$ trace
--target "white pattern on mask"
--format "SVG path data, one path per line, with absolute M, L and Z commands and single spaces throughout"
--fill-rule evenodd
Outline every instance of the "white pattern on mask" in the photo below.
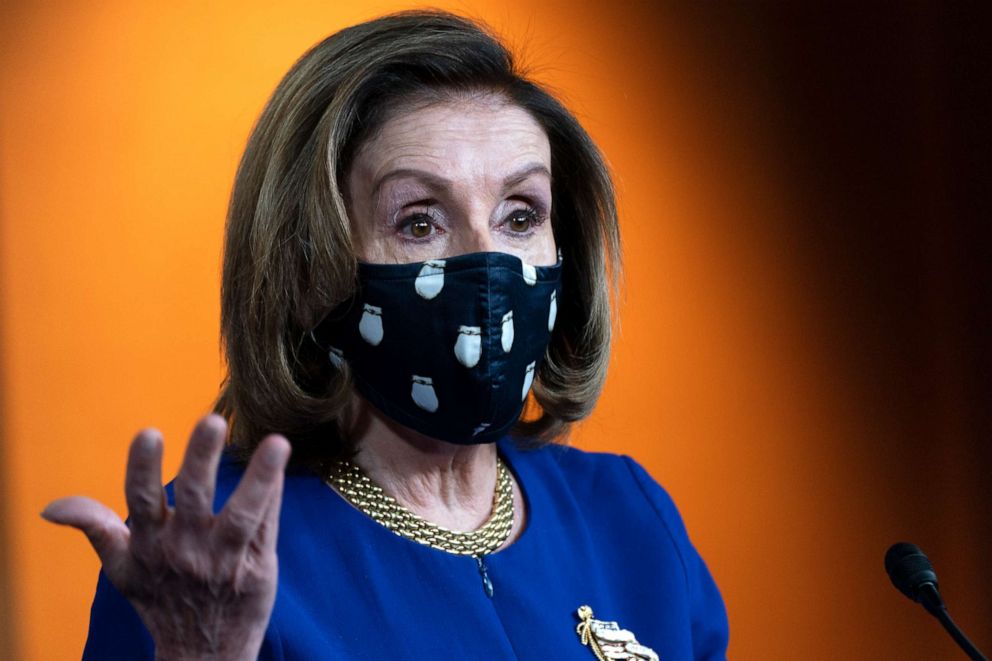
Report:
M 345 364 L 345 361 L 342 350 L 332 346 L 329 346 L 328 357 L 333 366 L 338 370 L 342 369 Z
M 522 262 L 521 263 L 522 273 L 525 284 L 533 286 L 536 282 L 537 277 L 535 266 Z
M 512 347 L 514 339 L 514 332 L 513 311 L 511 310 L 502 317 L 501 336 L 501 345 L 504 352 L 509 353 Z
M 445 260 L 427 260 L 423 265 L 415 281 L 415 290 L 422 298 L 430 300 L 436 297 L 442 290 L 444 283 L 444 274 Z
M 478 364 L 481 354 L 481 327 L 475 326 L 460 326 L 457 339 L 454 348 L 455 355 L 459 362 L 466 367 L 471 368 Z
M 365 341 L 374 346 L 378 346 L 381 342 L 383 338 L 382 307 L 365 304 L 363 314 L 359 325 L 359 329 L 361 336 Z
M 432 413 L 437 411 L 439 404 L 436 394 L 433 387 L 433 382 L 432 378 L 413 375 L 412 380 L 411 399 L 422 409 Z
M 521 400 L 525 400 L 532 385 L 536 362 L 536 361 L 527 365 L 523 384 Z

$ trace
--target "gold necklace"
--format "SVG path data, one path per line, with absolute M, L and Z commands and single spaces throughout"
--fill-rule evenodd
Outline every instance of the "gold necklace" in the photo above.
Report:
M 396 534 L 412 540 L 452 554 L 475 556 L 479 561 L 484 580 L 488 580 L 485 575 L 481 557 L 500 548 L 508 538 L 513 525 L 514 509 L 512 483 L 508 469 L 501 458 L 497 456 L 497 477 L 492 512 L 486 523 L 474 531 L 464 532 L 454 531 L 428 521 L 408 509 L 386 493 L 366 475 L 360 467 L 348 460 L 340 460 L 334 465 L 327 480 L 334 487 L 355 507 Z

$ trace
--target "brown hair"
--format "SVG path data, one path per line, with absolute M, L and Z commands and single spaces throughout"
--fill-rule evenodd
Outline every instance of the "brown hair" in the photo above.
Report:
M 514 427 L 514 436 L 531 445 L 562 438 L 572 423 L 588 415 L 599 396 L 606 375 L 611 333 L 610 295 L 620 270 L 619 238 L 613 184 L 600 152 L 572 114 L 546 90 L 523 76 L 510 53 L 483 23 L 438 10 L 407 10 L 343 29 L 310 48 L 284 76 L 254 126 L 238 169 L 228 210 L 221 296 L 221 329 L 229 370 L 214 408 L 231 422 L 232 444 L 248 455 L 268 432 L 281 432 L 293 442 L 295 462 L 313 467 L 352 450 L 338 424 L 351 396 L 350 378 L 334 370 L 308 333 L 327 312 L 352 294 L 356 285 L 356 262 L 342 185 L 358 148 L 373 137 L 403 100 L 439 100 L 465 94 L 496 93 L 529 112 L 549 135 L 552 163 L 552 228 L 565 256 L 558 321 L 545 359 L 535 379 L 527 415 Z

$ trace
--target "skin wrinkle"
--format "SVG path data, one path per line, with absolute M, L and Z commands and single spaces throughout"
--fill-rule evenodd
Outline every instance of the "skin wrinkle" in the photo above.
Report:
M 130 602 L 155 641 L 157 659 L 242 659 L 256 656 L 275 597 L 278 570 L 274 544 L 284 468 L 291 449 L 286 439 L 275 434 L 263 439 L 259 458 L 253 460 L 227 505 L 265 513 L 262 520 L 252 517 L 244 522 L 258 530 L 240 531 L 238 545 L 225 544 L 210 532 L 230 523 L 227 506 L 219 517 L 191 510 L 183 517 L 165 503 L 161 480 L 162 442 L 158 432 L 144 430 L 135 437 L 129 449 L 125 491 L 130 513 L 128 526 L 104 505 L 83 497 L 67 497 L 50 503 L 41 515 L 49 521 L 79 528 L 87 534 L 101 559 L 106 576 Z M 216 467 L 227 429 L 224 419 L 211 413 L 200 421 L 191 437 L 176 484 L 176 494 L 185 493 L 183 483 L 207 479 L 202 488 L 213 492 L 213 479 L 206 478 Z M 199 509 L 188 501 L 176 504 L 179 509 Z M 263 465 L 262 457 L 274 460 L 274 465 Z
M 481 230 L 501 223 L 509 209 L 524 208 L 528 198 L 549 217 L 551 210 L 551 178 L 536 173 L 512 190 L 513 196 L 503 196 L 502 184 L 507 176 L 533 163 L 543 164 L 550 173 L 550 146 L 543 130 L 525 110 L 492 99 L 473 103 L 438 104 L 397 116 L 388 122 L 374 139 L 359 149 L 348 179 L 354 233 L 360 258 L 376 262 L 409 262 L 467 252 L 465 245 L 485 239 Z M 404 244 L 389 235 L 395 227 L 391 220 L 403 206 L 429 197 L 436 202 L 431 207 L 443 214 L 446 235 L 441 235 L 442 247 Z M 546 219 L 537 238 L 522 245 L 500 233 L 484 232 L 494 238 L 489 247 L 515 254 L 534 265 L 549 265 L 555 262 L 554 240 Z M 378 195 L 372 195 L 373 184 L 393 170 L 409 167 L 426 170 L 453 183 L 448 191 L 439 190 L 426 181 L 410 177 L 387 181 Z M 410 211 L 424 211 L 421 204 Z M 490 223 L 481 223 L 482 216 Z
M 199 576 L 211 598 L 204 600 L 202 594 L 180 594 L 178 601 L 170 599 L 153 602 L 160 610 L 171 614 L 171 626 L 160 630 L 156 639 L 163 648 L 170 649 L 187 649 L 191 646 L 200 652 L 213 655 L 225 653 L 232 643 L 242 639 L 241 633 L 231 629 L 229 613 L 250 610 L 241 597 L 249 592 L 245 591 L 245 585 L 252 585 L 252 581 L 245 581 L 246 576 L 251 577 L 265 567 L 238 564 L 228 570 L 234 575 L 220 575 L 215 566 L 186 567 L 176 566 L 203 558 L 194 555 L 188 557 L 167 553 L 164 558 L 166 570 L 158 582 L 167 584 L 183 577 L 192 575 Z M 181 639 L 175 639 L 171 632 L 186 632 Z M 160 595 L 167 592 L 160 589 L 151 591 L 152 595 Z M 199 635 L 193 638 L 187 634 L 195 630 Z
M 601 155 L 572 115 L 551 96 L 516 71 L 508 51 L 465 19 L 434 11 L 400 13 L 348 29 L 310 49 L 284 77 L 256 121 L 238 167 L 226 222 L 220 327 L 229 369 L 213 413 L 200 419 L 183 456 L 195 470 L 178 478 L 212 480 L 227 435 L 248 465 L 222 511 L 179 516 L 167 503 L 161 484 L 162 440 L 159 433 L 145 429 L 131 444 L 125 481 L 128 504 L 136 503 L 129 526 L 104 504 L 81 496 L 53 500 L 41 514 L 47 521 L 80 529 L 89 536 L 110 582 L 129 599 L 153 636 L 158 659 L 256 659 L 273 610 L 279 577 L 276 547 L 284 472 L 291 453 L 301 466 L 316 468 L 351 449 L 361 452 L 357 460 L 376 481 L 425 518 L 455 530 L 473 530 L 489 516 L 495 479 L 496 445 L 454 446 L 416 434 L 378 415 L 363 399 L 349 400 L 350 378 L 336 379 L 326 396 L 317 397 L 304 386 L 311 367 L 300 328 L 312 327 L 317 306 L 342 299 L 355 288 L 354 260 L 400 262 L 488 249 L 512 253 L 535 266 L 555 263 L 556 244 L 551 225 L 551 174 L 535 175 L 505 191 L 499 186 L 509 174 L 534 161 L 551 167 L 550 145 L 542 124 L 555 133 L 561 201 L 568 211 L 555 228 L 579 256 L 566 269 L 580 296 L 567 305 L 533 392 L 544 414 L 514 427 L 540 444 L 559 436 L 591 408 L 603 382 L 609 334 L 607 278 L 603 254 L 619 264 L 614 190 Z M 402 164 L 427 168 L 456 182 L 446 190 L 425 190 L 424 183 L 408 177 L 379 201 L 358 188 Z M 390 62 L 398 51 L 441 64 L 456 43 L 469 57 L 448 63 L 457 81 L 483 80 L 465 94 L 443 84 L 426 89 L 417 62 Z M 394 226 L 374 222 L 416 202 L 436 220 L 439 233 L 430 241 L 404 242 Z M 418 90 L 397 101 L 387 88 L 363 127 L 367 85 L 393 74 L 412 77 L 398 90 Z M 216 631 L 226 619 L 225 654 L 208 655 L 197 649 L 202 632 Z M 266 513 L 254 534 L 237 526 L 231 507 Z M 513 495 L 518 507 L 507 546 L 523 529 L 525 502 L 514 479 Z M 311 163 L 321 135 L 329 162 Z M 327 444 L 311 443 L 310 432 L 322 433 L 327 422 Z M 509 90 L 534 111 L 524 110 L 499 89 Z M 177 545 L 193 554 L 191 562 L 178 555 Z M 362 172 L 352 166 L 363 146 Z M 328 178 L 322 186 L 311 186 L 317 173 Z M 373 203 L 396 207 L 367 213 Z M 423 41 L 424 25 L 438 38 Z M 349 143 L 352 129 L 367 137 Z M 270 429 L 285 429 L 297 444 Z M 184 511 L 196 497 L 175 505 Z M 346 421 L 364 425 L 358 434 Z M 204 443 L 216 450 L 201 454 Z
M 442 190 L 446 192 L 450 191 L 452 183 L 444 177 L 438 177 L 429 171 L 410 168 L 398 168 L 388 172 L 378 179 L 373 188 L 371 196 L 374 201 L 372 212 L 374 218 L 379 211 L 383 196 L 382 190 L 385 184 L 392 180 L 400 180 L 404 177 L 408 177 L 421 179 L 429 188 Z M 551 182 L 551 173 L 544 164 L 539 162 L 531 162 L 521 168 L 519 172 L 512 174 L 505 178 L 502 188 L 502 192 L 526 182 L 529 177 L 535 174 L 543 174 Z M 393 194 L 397 197 L 402 197 L 402 189 L 396 191 L 396 187 L 404 185 L 400 183 L 394 187 Z
M 551 225 L 551 152 L 547 134 L 529 113 L 500 97 L 478 97 L 441 102 L 392 115 L 372 139 L 360 147 L 347 177 L 348 211 L 359 260 L 376 263 L 408 263 L 474 252 L 495 251 L 513 254 L 532 265 L 553 265 L 558 257 Z M 429 438 L 389 420 L 356 394 L 348 417 L 365 420 L 360 430 L 353 433 L 358 451 L 355 461 L 389 494 L 423 518 L 455 531 L 475 530 L 490 517 L 496 481 L 496 445 L 455 445 Z M 424 240 L 415 240 L 396 223 L 414 213 L 429 213 L 432 233 Z M 530 206 L 538 212 L 539 222 L 523 232 L 511 230 L 507 220 Z M 525 523 L 524 501 L 515 478 L 513 484 L 516 515 L 507 545 L 517 538 Z M 423 177 L 411 172 L 396 178 L 385 175 L 406 168 L 428 171 L 433 176 Z M 522 170 L 530 170 L 526 177 L 519 176 Z

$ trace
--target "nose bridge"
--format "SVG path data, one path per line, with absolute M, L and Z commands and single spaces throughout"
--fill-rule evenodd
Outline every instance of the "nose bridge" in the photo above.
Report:
M 495 244 L 488 223 L 481 226 L 473 225 L 470 229 L 465 252 L 491 252 L 495 251 Z
M 459 248 L 463 253 L 480 252 L 492 252 L 496 250 L 496 246 L 490 225 L 490 210 L 488 204 L 483 200 L 477 200 L 469 209 L 466 217 Z

